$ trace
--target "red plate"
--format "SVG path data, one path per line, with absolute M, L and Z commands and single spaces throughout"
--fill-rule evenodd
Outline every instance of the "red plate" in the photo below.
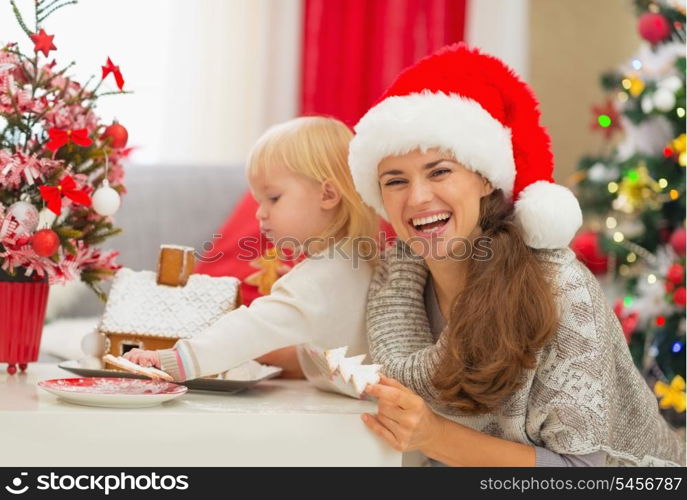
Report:
M 165 381 L 142 379 L 101 377 L 89 377 L 87 378 L 67 378 L 46 380 L 38 382 L 38 386 L 68 402 L 91 406 L 122 407 L 131 408 L 153 406 L 182 395 L 189 389 L 187 387 Z

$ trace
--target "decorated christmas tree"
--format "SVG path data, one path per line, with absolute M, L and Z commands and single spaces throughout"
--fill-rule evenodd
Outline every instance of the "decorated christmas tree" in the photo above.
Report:
M 685 0 L 635 0 L 639 33 L 645 42 L 634 57 L 626 64 L 601 76 L 601 83 L 608 95 L 606 102 L 593 108 L 593 126 L 604 135 L 606 145 L 600 154 L 582 157 L 576 177 L 578 197 L 585 213 L 586 229 L 578 234 L 572 245 L 578 256 L 606 285 L 636 364 L 654 390 L 666 417 L 673 425 L 684 426 L 685 406 L 685 164 Z
M 99 78 L 92 77 L 84 85 L 73 79 L 68 72 L 74 63 L 60 67 L 52 56 L 57 50 L 55 37 L 43 28 L 44 22 L 56 11 L 77 1 L 36 0 L 31 23 L 12 0 L 6 8 L 12 10 L 19 25 L 28 38 L 26 45 L 30 50 L 21 50 L 21 43 L 7 43 L 0 47 L 0 278 L 6 281 L 47 280 L 52 284 L 80 278 L 102 296 L 97 283 L 112 276 L 119 267 L 115 262 L 116 252 L 103 252 L 95 246 L 121 230 L 114 227 L 111 216 L 119 207 L 120 195 L 124 193 L 122 160 L 128 155 L 126 129 L 118 123 L 102 124 L 96 113 L 97 101 L 107 94 L 124 94 L 124 78 L 119 68 L 107 56 Z M 117 89 L 106 89 L 113 82 Z

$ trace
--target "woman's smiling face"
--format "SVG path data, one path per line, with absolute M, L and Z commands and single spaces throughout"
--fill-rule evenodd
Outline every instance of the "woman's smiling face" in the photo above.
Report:
M 399 238 L 408 243 L 413 252 L 426 258 L 443 258 L 450 254 L 458 243 L 478 236 L 480 231 L 478 224 L 481 198 L 490 194 L 493 190 L 491 184 L 480 175 L 469 170 L 450 156 L 434 148 L 425 152 L 415 150 L 403 155 L 386 157 L 378 166 L 378 176 L 383 202 L 390 221 Z M 433 250 L 427 255 L 428 247 Z

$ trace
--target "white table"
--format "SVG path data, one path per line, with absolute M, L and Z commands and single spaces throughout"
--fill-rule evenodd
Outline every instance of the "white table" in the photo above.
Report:
M 377 411 L 374 403 L 321 392 L 304 381 L 278 380 L 264 381 L 249 390 L 234 394 L 201 392 L 188 392 L 184 396 L 155 407 L 139 409 L 115 409 L 80 406 L 66 403 L 36 386 L 38 380 L 77 376 L 48 363 L 29 364 L 26 374 L 9 375 L 3 371 L 0 376 L 0 466 L 259 466 L 401 466 L 402 456 L 368 430 L 360 419 L 360 413 Z

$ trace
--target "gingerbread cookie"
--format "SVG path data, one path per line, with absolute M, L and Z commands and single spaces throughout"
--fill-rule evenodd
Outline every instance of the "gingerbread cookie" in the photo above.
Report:
M 142 375 L 155 379 L 162 379 L 168 381 L 173 381 L 173 378 L 168 373 L 153 367 L 144 367 L 130 361 L 122 357 L 116 357 L 110 354 L 106 354 L 102 359 L 107 362 L 125 371 Z

